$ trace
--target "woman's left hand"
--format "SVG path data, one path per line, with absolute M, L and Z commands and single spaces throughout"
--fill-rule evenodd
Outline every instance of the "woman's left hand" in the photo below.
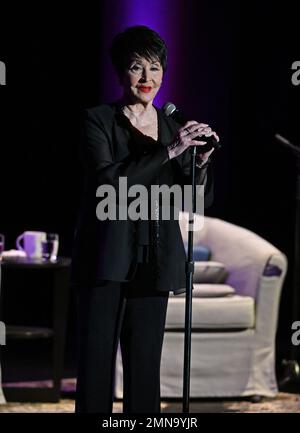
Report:
M 201 153 L 201 147 L 200 145 L 197 149 L 196 162 L 198 166 L 204 165 L 208 160 L 210 155 L 214 152 L 214 148 L 206 152 Z M 208 136 L 213 136 L 217 142 L 219 142 L 219 138 L 215 131 L 214 131 L 206 124 L 202 124 L 201 122 L 201 127 L 198 129 L 199 133 L 199 137 L 203 136 L 210 137 Z M 203 140 L 203 145 L 207 144 Z

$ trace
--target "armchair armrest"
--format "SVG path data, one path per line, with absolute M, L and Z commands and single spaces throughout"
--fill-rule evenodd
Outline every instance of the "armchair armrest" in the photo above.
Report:
M 231 223 L 215 218 L 205 216 L 203 228 L 194 232 L 194 245 L 203 245 L 208 247 L 212 251 L 211 260 L 223 263 L 228 271 L 228 276 L 226 283 L 234 287 L 237 293 L 241 295 L 250 296 L 256 299 L 260 279 L 264 272 L 267 264 L 270 263 L 270 257 L 283 255 L 276 247 L 258 235 L 249 230 Z M 182 218 L 179 222 L 184 243 L 186 244 L 188 239 L 188 235 L 186 219 Z M 279 269 L 281 265 L 284 272 L 284 265 L 282 261 L 279 266 Z
M 273 254 L 269 259 L 266 268 L 267 269 L 277 269 L 282 271 L 279 276 L 268 271 L 263 273 L 259 279 L 257 292 L 256 307 L 256 328 L 261 340 L 270 341 L 275 339 L 279 307 L 281 291 L 287 270 L 288 263 L 285 255 L 282 252 Z

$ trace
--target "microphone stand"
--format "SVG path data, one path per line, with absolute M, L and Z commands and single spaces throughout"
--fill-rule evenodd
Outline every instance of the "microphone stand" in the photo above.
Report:
M 290 150 L 296 158 L 297 175 L 296 186 L 296 208 L 295 229 L 294 264 L 293 287 L 293 295 L 292 318 L 293 322 L 298 320 L 299 306 L 300 298 L 299 300 L 300 277 L 300 147 L 296 146 L 283 137 L 279 134 L 275 134 L 276 140 Z M 292 344 L 291 355 L 290 353 L 291 359 L 289 360 L 284 359 L 282 363 L 285 368 L 283 378 L 279 381 L 279 385 L 281 388 L 289 383 L 298 382 L 300 378 L 300 369 L 297 357 L 297 350 L 298 346 Z
M 191 337 L 192 315 L 192 294 L 194 270 L 193 249 L 194 218 L 194 214 L 196 210 L 196 183 L 195 179 L 196 169 L 196 158 L 197 146 L 193 146 L 191 150 L 191 166 L 192 188 L 192 213 L 189 207 L 189 222 L 188 245 L 188 249 L 187 260 L 185 268 L 186 276 L 186 287 L 185 310 L 185 324 L 184 347 L 184 356 L 183 379 L 183 404 L 182 413 L 189 413 L 190 383 L 191 348 Z

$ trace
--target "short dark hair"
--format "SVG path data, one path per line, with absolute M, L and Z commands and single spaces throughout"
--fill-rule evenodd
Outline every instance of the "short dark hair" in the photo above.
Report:
M 167 66 L 167 45 L 158 33 L 146 26 L 139 25 L 135 26 L 129 27 L 122 32 L 116 35 L 113 40 L 110 49 L 110 54 L 112 63 L 120 79 L 121 79 L 126 69 L 129 65 L 129 62 L 132 57 L 137 56 L 145 58 L 149 61 L 158 60 L 163 68 L 163 72 L 165 73 Z

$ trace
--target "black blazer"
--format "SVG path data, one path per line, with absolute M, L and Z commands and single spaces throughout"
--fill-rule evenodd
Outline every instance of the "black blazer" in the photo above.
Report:
M 86 174 L 78 219 L 74 237 L 71 276 L 71 284 L 87 286 L 100 284 L 102 280 L 129 281 L 133 277 L 136 267 L 139 230 L 137 228 L 137 222 L 129 219 L 99 221 L 96 216 L 96 207 L 100 200 L 96 195 L 96 188 L 102 184 L 114 185 L 118 192 L 119 176 L 127 176 L 128 189 L 133 184 L 141 184 L 147 187 L 154 183 L 173 185 L 192 184 L 189 176 L 190 168 L 190 154 L 188 150 L 176 158 L 169 160 L 166 146 L 170 144 L 180 127 L 174 120 L 164 115 L 163 111 L 155 106 L 158 114 L 158 141 L 150 139 L 153 144 L 146 148 L 139 146 L 138 139 L 147 137 L 133 127 L 128 119 L 121 111 L 117 101 L 85 110 L 84 114 L 80 155 Z M 157 290 L 181 292 L 185 286 L 185 265 L 186 257 L 178 220 L 160 220 L 159 225 L 159 240 L 157 254 Z M 197 168 L 197 183 L 205 185 L 205 207 L 209 206 L 213 199 L 213 183 L 212 170 L 209 166 L 202 169 Z

